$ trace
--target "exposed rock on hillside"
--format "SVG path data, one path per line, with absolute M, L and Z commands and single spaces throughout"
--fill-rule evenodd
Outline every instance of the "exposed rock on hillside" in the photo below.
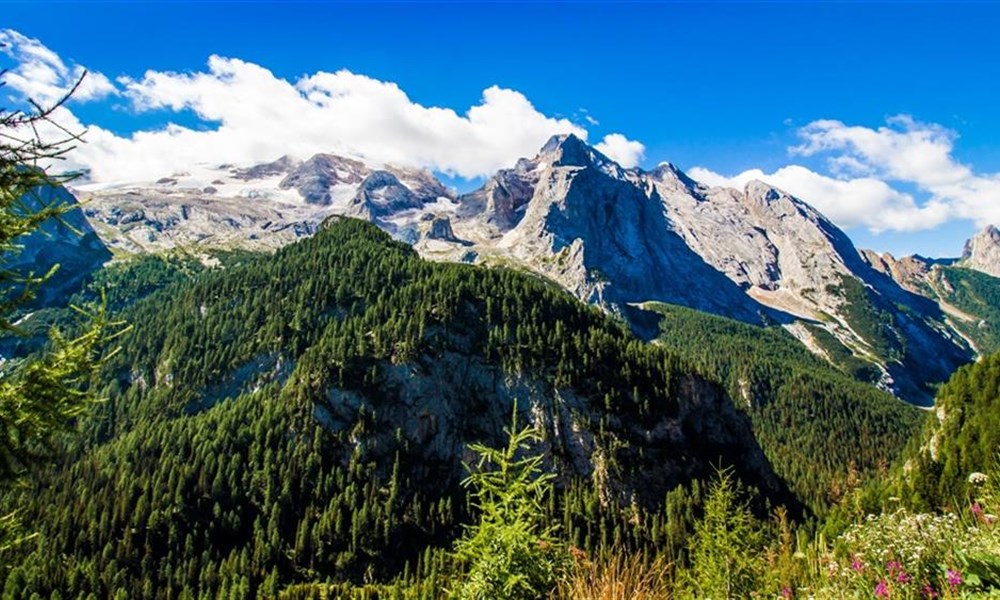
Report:
M 972 268 L 996 277 L 1000 277 L 1000 233 L 995 226 L 989 225 L 966 242 L 960 264 L 965 267 Z

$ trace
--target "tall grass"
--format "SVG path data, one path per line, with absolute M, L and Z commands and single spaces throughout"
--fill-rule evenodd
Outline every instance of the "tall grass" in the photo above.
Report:
M 622 553 L 616 553 L 603 560 L 591 560 L 578 552 L 575 567 L 567 579 L 561 583 L 555 596 L 559 600 L 664 600 L 672 597 L 670 590 L 672 585 L 670 565 L 663 559 L 649 560 L 641 554 L 626 555 Z

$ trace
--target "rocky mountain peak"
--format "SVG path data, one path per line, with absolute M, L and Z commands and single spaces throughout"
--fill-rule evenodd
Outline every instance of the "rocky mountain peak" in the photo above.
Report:
M 961 262 L 961 266 L 974 269 L 1000 278 L 1000 232 L 994 225 L 989 225 L 967 241 L 964 248 Z
M 350 215 L 368 219 L 386 216 L 406 209 L 417 209 L 422 207 L 421 199 L 402 183 L 396 175 L 388 171 L 382 170 L 375 170 L 362 180 L 355 196 L 348 211 Z
M 994 225 L 987 225 L 984 229 L 968 240 L 964 246 L 961 264 L 966 267 L 978 270 L 994 276 L 1000 277 L 1000 232 Z
M 766 202 L 773 202 L 778 200 L 787 195 L 770 185 L 762 181 L 756 179 L 747 182 L 744 187 L 744 191 L 747 196 L 760 199 Z
M 233 178 L 244 181 L 249 181 L 262 179 L 287 173 L 299 164 L 287 154 L 272 162 L 260 164 L 247 168 L 241 168 L 233 169 L 232 174 Z
M 605 164 L 613 162 L 608 158 L 582 140 L 574 134 L 559 134 L 551 137 L 541 150 L 539 154 L 540 157 L 551 157 L 553 166 L 579 167 L 586 167 L 598 164 Z
M 368 167 L 360 161 L 331 154 L 317 154 L 290 170 L 287 175 L 279 184 L 279 189 L 296 189 L 307 203 L 325 206 L 333 203 L 332 187 L 343 184 L 353 185 L 360 183 L 369 172 Z
M 663 162 L 647 174 L 650 179 L 661 189 L 665 187 L 675 189 L 699 199 L 703 199 L 703 193 L 708 189 L 703 185 L 691 178 L 674 164 L 667 162 Z

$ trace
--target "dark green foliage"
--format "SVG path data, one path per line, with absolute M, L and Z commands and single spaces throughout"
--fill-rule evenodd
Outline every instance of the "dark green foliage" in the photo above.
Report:
M 94 274 L 82 296 L 86 298 L 104 293 L 110 310 L 119 311 L 154 292 L 171 284 L 191 279 L 206 268 L 197 258 L 179 254 L 143 254 L 110 263 Z
M 876 299 L 866 286 L 852 277 L 842 277 L 839 286 L 835 286 L 831 293 L 843 297 L 845 301 L 843 314 L 853 330 L 859 334 L 870 346 L 876 356 L 888 362 L 901 360 L 906 352 L 903 339 L 899 334 L 898 327 L 891 310 Z
M 77 335 L 68 335 L 53 328 L 47 334 L 48 345 L 43 351 L 27 360 L 13 360 L 8 354 L 0 367 L 0 493 L 24 481 L 46 466 L 61 435 L 74 430 L 77 421 L 97 400 L 85 385 L 99 366 L 101 352 L 118 324 L 108 322 L 103 306 L 90 312 L 78 308 L 77 315 L 85 319 Z M 51 126 L 50 115 L 67 100 L 81 80 L 65 96 L 47 108 L 33 103 L 27 111 L 0 108 L 0 333 L 18 336 L 19 311 L 32 302 L 45 284 L 50 284 L 58 265 L 46 266 L 44 272 L 33 272 L 33 266 L 21 263 L 26 244 L 42 237 L 38 232 L 67 214 L 69 205 L 50 200 L 68 178 L 49 174 L 40 164 L 58 160 L 68 151 L 75 137 L 59 127 L 69 137 L 43 140 L 38 135 L 39 128 Z M 0 551 L 5 552 L 18 545 L 27 530 L 20 527 L 19 504 L 0 512 Z M 44 254 L 47 247 L 37 249 L 36 259 Z
M 761 526 L 754 518 L 738 484 L 727 471 L 723 470 L 711 485 L 705 502 L 703 518 L 697 522 L 690 540 L 690 567 L 684 574 L 685 587 L 691 598 L 748 598 L 761 587 L 759 580 L 764 572 L 764 565 L 760 557 L 765 540 Z
M 569 554 L 555 536 L 556 527 L 543 520 L 546 498 L 555 492 L 550 484 L 556 475 L 542 471 L 543 455 L 529 453 L 532 443 L 540 442 L 542 438 L 531 426 L 517 430 L 516 406 L 512 423 L 507 431 L 509 440 L 505 448 L 495 449 L 475 443 L 469 448 L 479 456 L 476 464 L 469 467 L 470 474 L 462 483 L 470 492 L 472 505 L 479 515 L 478 523 L 468 529 L 456 545 L 456 556 L 470 566 L 451 596 L 465 600 L 493 600 L 497 598 L 512 600 L 545 600 L 568 570 L 571 560 Z
M 840 498 L 854 480 L 864 479 L 886 468 L 901 452 L 923 416 L 920 411 L 869 385 L 857 381 L 833 368 L 780 328 L 762 328 L 676 306 L 654 305 L 653 309 L 663 315 L 659 342 L 687 358 L 724 383 L 732 396 L 744 402 L 752 419 L 756 435 L 777 473 L 787 480 L 794 491 L 820 513 Z
M 853 378 L 863 382 L 876 383 L 881 373 L 877 366 L 870 362 L 859 357 L 827 330 L 817 325 L 807 324 L 805 326 L 809 331 L 817 345 L 826 355 L 832 363 L 845 373 Z
M 544 509 L 546 522 L 558 523 L 568 542 L 593 552 L 616 546 L 678 556 L 698 499 L 696 479 L 710 475 L 712 463 L 734 464 L 744 482 L 767 482 L 767 464 L 746 460 L 759 454 L 745 418 L 730 407 L 718 387 L 697 376 L 673 353 L 638 341 L 614 321 L 537 278 L 507 271 L 428 263 L 369 224 L 339 219 L 311 238 L 276 253 L 176 281 L 120 311 L 136 327 L 122 338 L 122 352 L 101 370 L 101 392 L 109 400 L 83 426 L 85 436 L 64 466 L 34 487 L 8 496 L 5 504 L 21 506 L 40 531 L 38 546 L 1 557 L 9 568 L 3 592 L 13 599 L 60 590 L 64 597 L 112 597 L 123 589 L 145 598 L 269 596 L 293 584 L 301 595 L 348 582 L 376 598 L 380 586 L 393 595 L 450 576 L 455 568 L 445 551 L 474 514 L 460 487 L 460 451 L 470 442 L 496 443 L 516 390 L 546 417 L 546 458 L 565 475 Z M 573 469 L 570 421 L 602 457 L 601 479 Z M 727 433 L 729 440 L 654 437 L 658 424 L 671 423 L 697 437 L 702 426 Z M 777 503 L 783 494 L 771 483 L 764 496 Z M 567 424 L 555 435 L 555 415 Z M 696 391 L 701 404 L 687 404 Z
M 924 509 L 945 506 L 962 509 L 969 501 L 972 495 L 968 479 L 971 472 L 984 472 L 1000 451 L 1000 354 L 995 354 L 976 363 L 959 369 L 941 389 L 938 395 L 935 418 L 929 419 L 920 445 L 910 453 L 911 469 L 903 475 L 906 483 L 903 494 L 905 500 L 916 507 Z
M 0 354 L 9 357 L 22 357 L 38 351 L 47 343 L 49 331 L 54 327 L 71 330 L 76 320 L 77 313 L 72 307 L 103 303 L 108 312 L 118 312 L 158 290 L 189 280 L 205 270 L 204 264 L 196 258 L 179 253 L 158 255 L 144 254 L 110 262 L 89 276 L 82 289 L 67 299 L 29 311 L 25 310 L 18 322 L 18 332 L 0 336 Z M 251 259 L 252 253 L 213 253 L 222 267 Z

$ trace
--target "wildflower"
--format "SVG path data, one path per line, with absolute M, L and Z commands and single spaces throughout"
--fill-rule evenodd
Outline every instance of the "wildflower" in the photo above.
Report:
M 855 571 L 860 571 L 864 569 L 864 563 L 856 556 L 854 556 L 851 565 L 851 569 Z
M 898 572 L 902 572 L 902 565 L 897 561 L 893 560 L 886 563 L 886 568 L 890 576 L 890 577 L 894 577 Z
M 921 591 L 923 597 L 932 599 L 937 597 L 938 595 L 935 589 L 929 583 L 925 583 Z
M 974 502 L 971 507 L 972 513 L 978 518 L 982 516 L 983 512 L 982 507 L 979 502 Z
M 962 580 L 960 572 L 950 569 L 948 569 L 946 573 L 948 583 L 954 593 L 956 588 L 962 584 Z
M 874 593 L 875 597 L 880 598 L 889 598 L 889 591 L 887 582 L 884 580 L 880 580 L 874 589 Z
M 902 583 L 907 583 L 911 581 L 912 577 L 903 570 L 900 570 L 896 578 L 897 582 Z
M 968 477 L 968 483 L 975 485 L 982 485 L 986 483 L 989 477 L 985 474 L 980 472 L 971 472 Z
M 785 599 L 789 599 L 793 598 L 793 594 L 792 590 L 788 587 L 787 586 L 782 589 L 781 594 L 781 598 Z

